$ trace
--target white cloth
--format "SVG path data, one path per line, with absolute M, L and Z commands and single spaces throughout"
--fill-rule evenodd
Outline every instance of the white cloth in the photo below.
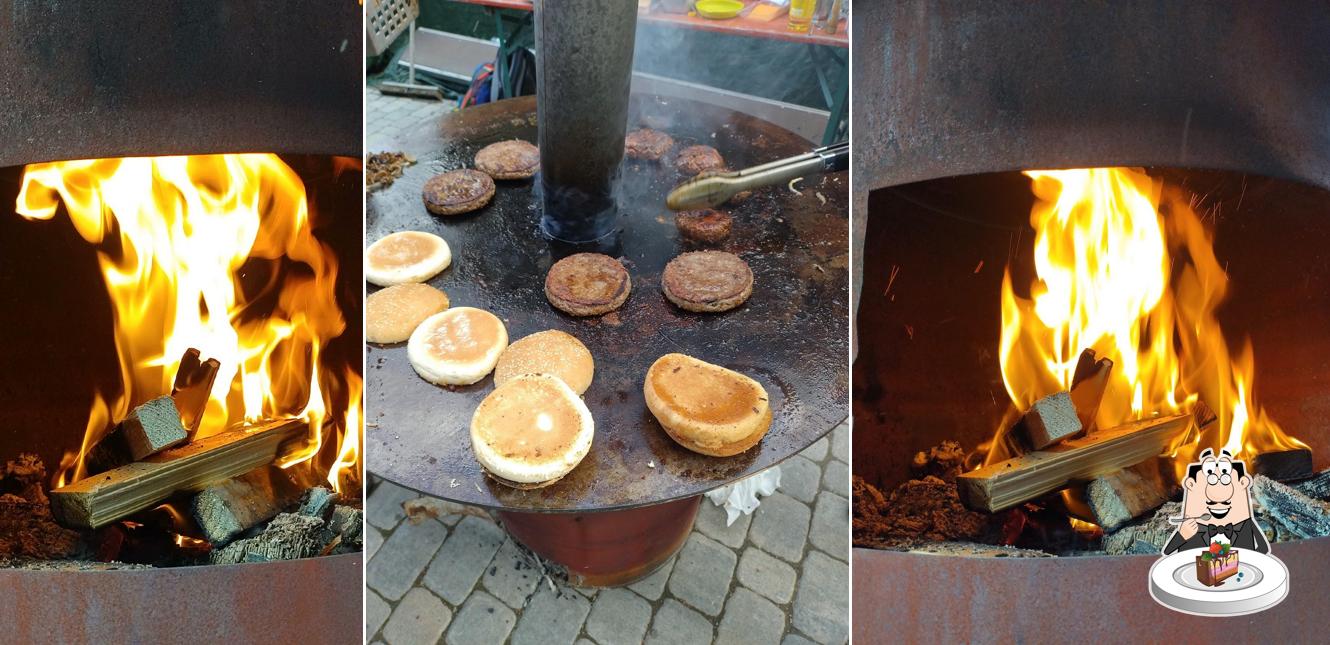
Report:
M 780 467 L 776 466 L 765 470 L 733 483 L 707 492 L 706 496 L 712 503 L 725 509 L 727 516 L 727 526 L 731 525 L 741 514 L 751 514 L 760 504 L 759 495 L 771 495 L 780 484 Z

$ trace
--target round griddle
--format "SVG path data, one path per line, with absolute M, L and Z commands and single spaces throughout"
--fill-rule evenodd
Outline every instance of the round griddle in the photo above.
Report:
M 799 185 L 801 196 L 783 187 L 768 187 L 731 211 L 735 219 L 732 237 L 718 247 L 744 257 L 756 275 L 753 295 L 744 306 L 724 314 L 694 314 L 677 309 L 662 296 L 658 280 L 667 261 L 692 247 L 680 239 L 664 197 L 682 179 L 671 165 L 625 160 L 622 169 L 622 233 L 619 253 L 633 280 L 631 297 L 618 311 L 602 317 L 574 318 L 555 310 L 546 300 L 542 284 L 550 265 L 570 251 L 552 247 L 539 233 L 538 181 L 500 181 L 493 201 L 480 211 L 460 216 L 433 217 L 421 204 L 423 182 L 439 172 L 471 166 L 475 152 L 488 143 L 513 138 L 536 141 L 535 98 L 525 97 L 463 110 L 421 127 L 397 144 L 418 161 L 389 187 L 368 196 L 366 243 L 396 231 L 417 230 L 440 234 L 452 247 L 453 265 L 429 283 L 447 292 L 453 306 L 486 308 L 505 321 L 511 341 L 545 329 L 559 329 L 578 337 L 595 356 L 595 379 L 584 397 L 597 425 L 592 449 L 580 465 L 556 484 L 533 491 L 514 490 L 487 478 L 470 450 L 469 425 L 474 408 L 494 387 L 490 376 L 475 385 L 445 389 L 417 377 L 407 358 L 406 343 L 366 346 L 367 467 L 372 473 L 425 494 L 462 503 L 512 510 L 581 512 L 636 507 L 694 496 L 771 466 L 808 447 L 847 416 L 848 300 L 847 173 L 811 178 Z M 646 408 L 642 388 L 647 369 L 661 354 L 680 352 L 742 372 L 761 382 L 771 396 L 774 424 L 759 446 L 733 458 L 714 458 L 692 453 L 673 443 Z M 732 167 L 739 168 L 805 152 L 810 144 L 793 133 L 753 117 L 688 100 L 634 97 L 628 127 L 649 126 L 671 133 L 678 147 L 698 142 L 717 148 Z

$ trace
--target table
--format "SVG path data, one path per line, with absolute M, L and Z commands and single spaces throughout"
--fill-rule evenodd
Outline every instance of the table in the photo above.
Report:
M 847 128 L 849 53 L 848 20 L 841 20 L 834 35 L 811 30 L 807 33 L 790 32 L 784 17 L 769 21 L 750 20 L 745 17 L 758 0 L 746 0 L 748 7 L 738 17 L 725 20 L 713 20 L 694 15 L 653 12 L 644 9 L 639 12 L 639 21 L 643 23 L 747 37 L 807 44 L 806 52 L 814 67 L 824 103 L 829 112 L 828 123 L 823 133 L 822 144 L 829 145 L 845 138 Z M 504 9 L 525 12 L 523 16 L 515 18 L 497 11 L 491 11 L 500 43 L 498 60 L 495 71 L 495 82 L 499 91 L 493 98 L 511 98 L 514 94 L 503 66 L 509 54 L 521 47 L 529 47 L 533 37 L 532 17 L 533 5 L 529 0 L 453 0 L 461 3 L 487 7 L 492 10 Z M 833 77 L 842 80 L 838 88 L 832 84 Z

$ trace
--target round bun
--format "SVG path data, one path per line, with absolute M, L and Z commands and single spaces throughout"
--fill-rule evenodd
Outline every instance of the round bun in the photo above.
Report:
M 408 357 L 413 367 L 421 377 L 433 383 L 443 385 L 468 385 L 479 381 L 492 371 L 508 343 L 506 328 L 500 319 L 485 310 L 468 307 L 457 307 L 435 314 L 424 320 L 410 336 L 408 343 Z
M 475 167 L 497 180 L 527 179 L 531 177 L 538 171 L 540 159 L 538 147 L 528 142 L 520 140 L 510 140 L 491 144 L 481 149 L 475 156 Z
M 385 287 L 400 284 L 425 282 L 447 268 L 451 262 L 451 253 L 447 242 L 437 235 L 418 231 L 404 231 L 385 236 L 369 246 L 365 254 L 365 279 L 372 284 Z
M 555 263 L 548 272 L 545 284 L 545 294 L 553 306 L 573 316 L 587 316 L 605 314 L 618 308 L 626 301 L 631 290 L 631 281 L 627 271 L 619 261 L 606 255 L 594 253 L 578 253 L 564 258 Z
M 591 384 L 594 374 L 594 360 L 588 349 L 574 336 L 558 330 L 546 330 L 525 337 L 511 344 L 501 356 L 495 369 L 494 380 L 496 386 L 526 374 L 545 374 L 557 377 L 579 395 L 584 394 Z
M 480 209 L 488 203 L 495 193 L 496 187 L 492 178 L 486 173 L 469 169 L 462 169 L 443 173 L 428 180 L 423 187 L 422 197 L 427 210 L 438 215 L 451 215 L 464 213 Z
M 444 292 L 426 284 L 411 283 L 391 286 L 369 295 L 365 300 L 366 338 L 368 342 L 383 344 L 405 342 L 424 319 L 449 308 L 449 299 Z
M 737 256 L 727 252 L 707 250 L 681 254 L 669 262 L 662 273 L 661 284 L 665 296 L 673 303 L 683 309 L 694 312 L 715 313 L 730 310 L 742 304 L 751 296 L 754 280 L 753 274 L 747 263 Z
M 498 386 L 477 407 L 471 420 L 470 433 L 473 451 L 481 465 L 500 482 L 522 488 L 546 485 L 562 477 L 576 467 L 589 451 L 594 433 L 594 421 L 583 400 L 559 378 L 542 374 L 529 374 L 516 377 Z
M 756 445 L 770 428 L 772 417 L 767 392 L 758 382 L 740 373 L 681 354 L 673 353 L 661 357 L 649 368 L 644 385 L 644 394 L 648 408 L 673 440 L 688 449 L 704 455 L 723 457 L 741 453 Z

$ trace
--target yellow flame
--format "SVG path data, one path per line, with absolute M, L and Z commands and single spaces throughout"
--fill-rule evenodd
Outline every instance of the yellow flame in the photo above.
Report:
M 1234 359 L 1214 312 L 1227 291 L 1228 278 L 1214 254 L 1211 236 L 1191 206 L 1178 193 L 1163 197 L 1167 218 L 1160 210 L 1162 189 L 1141 171 L 1119 168 L 1029 171 L 1037 201 L 1029 219 L 1035 231 L 1034 276 L 1025 298 L 1017 294 L 1010 266 L 1003 280 L 1000 355 L 1004 383 L 1014 404 L 1024 410 L 1040 397 L 1069 387 L 1080 352 L 1087 348 L 1114 361 L 1111 379 L 1095 420 L 1101 429 L 1156 414 L 1189 411 L 1199 399 L 1206 402 L 1220 418 L 1194 445 L 1174 453 L 1184 465 L 1199 446 L 1226 447 L 1238 455 L 1301 446 L 1253 403 L 1252 388 L 1254 361 L 1249 341 Z
M 52 219 L 62 202 L 78 234 L 95 246 L 112 307 L 121 373 L 119 392 L 97 392 L 80 451 L 63 459 L 57 485 L 84 476 L 82 460 L 88 448 L 133 406 L 169 392 L 183 352 L 192 347 L 221 365 L 197 436 L 209 436 L 242 421 L 298 416 L 311 422 L 309 446 L 285 466 L 311 458 L 319 452 L 330 405 L 319 382 L 333 379 L 348 383 L 356 418 L 342 411 L 329 420 L 344 444 L 359 445 L 359 378 L 350 367 L 324 365 L 319 351 L 347 327 L 335 298 L 336 255 L 313 235 L 304 184 L 293 170 L 271 153 L 87 160 L 34 164 L 26 167 L 16 208 L 25 219 Z

